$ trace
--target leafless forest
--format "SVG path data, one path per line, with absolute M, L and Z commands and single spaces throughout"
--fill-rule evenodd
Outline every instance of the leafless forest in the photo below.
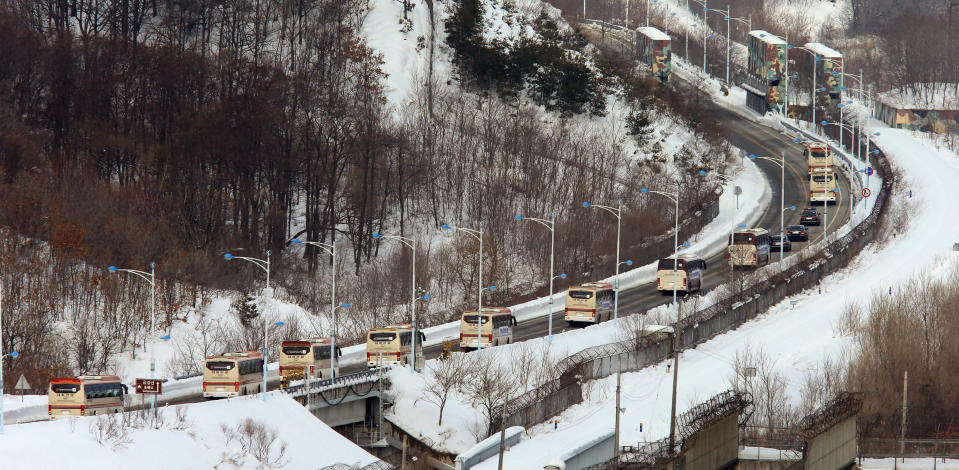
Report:
M 505 100 L 425 78 L 413 88 L 412 103 L 397 110 L 385 99 L 382 59 L 359 32 L 368 5 L 360 0 L 251 0 L 243 1 L 87 0 L 53 1 L 0 0 L 0 219 L 4 326 L 3 351 L 20 350 L 20 359 L 3 363 L 7 374 L 25 373 L 32 383 L 43 383 L 50 375 L 108 371 L 112 355 L 144 349 L 150 306 L 149 286 L 135 278 L 107 274 L 107 265 L 143 269 L 157 262 L 158 331 L 184 320 L 222 288 L 243 292 L 262 281 L 262 272 L 221 259 L 224 252 L 257 257 L 272 249 L 273 279 L 281 294 L 320 315 L 328 309 L 330 260 L 314 250 L 290 251 L 287 240 L 292 237 L 339 244 L 339 298 L 354 304 L 341 326 L 341 337 L 355 340 L 368 327 L 407 317 L 409 251 L 375 242 L 373 231 L 415 235 L 420 242 L 417 284 L 438 300 L 427 308 L 426 324 L 454 316 L 476 289 L 476 245 L 465 239 L 434 245 L 440 223 L 474 226 L 482 221 L 486 230 L 484 283 L 502 286 L 489 302 L 505 302 L 540 291 L 549 251 L 547 232 L 515 224 L 511 215 L 557 216 L 557 269 L 569 272 L 572 282 L 609 273 L 616 232 L 595 228 L 611 221 L 579 206 L 582 200 L 625 204 L 624 247 L 668 230 L 673 215 L 665 201 L 639 197 L 636 187 L 658 188 L 678 179 L 687 187 L 681 217 L 713 198 L 709 185 L 689 184 L 702 166 L 722 167 L 726 146 L 701 126 L 689 126 L 705 147 L 682 152 L 680 172 L 667 174 L 659 160 L 632 160 L 626 153 L 623 132 L 574 116 L 547 115 L 520 97 Z M 653 117 L 676 109 L 666 100 L 622 94 L 634 111 Z

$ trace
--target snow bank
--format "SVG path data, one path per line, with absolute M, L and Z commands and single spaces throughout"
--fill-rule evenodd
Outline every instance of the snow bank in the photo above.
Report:
M 266 403 L 255 397 L 246 397 L 161 409 L 165 423 L 160 429 L 125 429 L 124 438 L 98 443 L 90 429 L 102 418 L 95 417 L 8 426 L 0 444 L 5 469 L 66 468 L 76 469 L 131 468 L 143 469 L 224 468 L 227 461 L 234 463 L 227 468 L 250 469 L 261 468 L 258 461 L 240 448 L 242 439 L 228 439 L 221 427 L 232 429 L 247 418 L 277 433 L 272 456 L 278 458 L 280 445 L 287 446 L 277 468 L 316 468 L 337 463 L 363 466 L 378 460 L 314 417 L 301 405 L 283 394 L 270 393 Z M 186 411 L 184 422 L 178 424 L 176 407 Z
M 683 353 L 677 400 L 678 413 L 728 388 L 735 356 L 747 344 L 766 353 L 788 380 L 790 401 L 796 403 L 807 371 L 815 370 L 826 357 L 840 360 L 853 344 L 852 337 L 843 335 L 835 328 L 845 305 L 853 301 L 868 306 L 873 297 L 922 272 L 941 274 L 956 269 L 959 255 L 951 251 L 959 223 L 959 207 L 939 195 L 948 194 L 959 176 L 959 156 L 945 150 L 931 148 L 911 138 L 907 131 L 883 128 L 876 141 L 894 165 L 903 171 L 902 189 L 912 188 L 911 222 L 908 229 L 881 247 L 871 244 L 845 268 L 822 280 L 823 294 L 810 290 L 783 300 L 757 319 Z M 605 432 L 612 428 L 614 419 L 615 376 L 590 382 L 588 402 L 571 407 L 560 415 L 558 429 L 549 424 L 542 424 L 529 429 L 530 438 L 513 447 L 506 460 L 506 466 L 539 465 L 548 460 L 549 455 L 543 455 L 543 449 L 562 449 L 571 440 L 586 433 Z M 624 408 L 621 445 L 655 441 L 668 435 L 672 376 L 663 362 L 637 372 L 623 374 Z M 901 204 L 904 193 L 893 196 Z

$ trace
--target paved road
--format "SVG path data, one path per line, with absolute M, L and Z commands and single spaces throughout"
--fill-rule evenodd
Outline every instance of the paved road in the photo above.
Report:
M 785 207 L 796 205 L 797 211 L 786 212 L 785 225 L 798 223 L 800 209 L 809 206 L 807 164 L 802 154 L 802 147 L 790 138 L 714 104 L 711 109 L 712 117 L 721 124 L 725 138 L 733 145 L 750 154 L 779 160 L 781 152 L 786 151 Z M 662 296 L 656 289 L 655 283 L 648 283 L 634 288 L 621 290 L 619 309 L 621 315 L 641 312 L 672 301 L 670 297 Z M 766 209 L 758 225 L 773 234 L 779 233 L 780 221 L 779 209 L 781 170 L 779 166 L 769 161 L 757 160 L 757 165 L 765 175 L 772 191 L 771 204 Z M 834 231 L 847 221 L 849 212 L 848 201 L 849 184 L 844 176 L 839 175 L 840 198 L 836 204 L 829 206 L 829 231 Z M 729 273 L 724 252 L 706 259 L 708 269 L 704 279 L 703 290 L 709 290 L 728 280 Z M 520 341 L 547 335 L 548 323 L 546 316 L 518 323 L 514 333 L 515 340 Z M 561 332 L 567 329 L 562 310 L 553 313 L 553 333 Z M 442 352 L 441 344 L 424 348 L 426 358 L 435 358 Z M 822 239 L 823 226 L 809 227 L 810 242 Z M 349 374 L 367 370 L 364 363 L 341 368 L 341 374 Z M 183 403 L 203 400 L 195 396 L 171 400 L 170 404 Z M 689 93 L 699 93 L 696 89 L 677 82 L 677 87 L 685 87 Z M 803 247 L 806 243 L 793 242 L 793 253 Z M 276 388 L 278 380 L 270 381 L 270 389 Z M 771 261 L 778 260 L 778 253 L 773 253 Z M 629 258 L 628 253 L 624 253 L 624 258 Z

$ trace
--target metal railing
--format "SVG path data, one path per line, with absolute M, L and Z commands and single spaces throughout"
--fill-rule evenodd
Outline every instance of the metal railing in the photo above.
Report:
M 303 383 L 284 388 L 283 391 L 296 397 L 302 396 L 307 393 L 314 393 L 335 388 L 347 387 L 359 384 L 373 382 L 380 380 L 382 372 L 379 367 L 368 371 L 336 377 L 328 379 L 322 379 L 312 380 L 308 383 Z

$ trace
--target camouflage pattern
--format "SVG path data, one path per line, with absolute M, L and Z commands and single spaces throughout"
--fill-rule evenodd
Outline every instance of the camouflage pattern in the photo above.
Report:
M 959 135 L 959 110 L 929 110 L 907 109 L 898 109 L 879 102 L 879 118 L 891 127 L 896 128 L 943 134 L 949 133 Z
M 821 106 L 835 107 L 840 102 L 841 96 L 841 88 L 844 82 L 842 74 L 843 72 L 843 60 L 840 56 L 839 58 L 822 58 L 818 61 L 816 66 L 817 80 L 817 88 L 822 87 L 827 89 L 823 92 L 816 91 L 817 101 Z
M 671 40 L 658 40 L 650 38 L 640 32 L 637 32 L 638 58 L 641 62 L 648 64 L 651 67 L 653 76 L 663 83 L 669 83 L 671 76 Z
M 766 101 L 773 112 L 781 114 L 785 113 L 785 93 L 786 44 L 770 44 L 754 36 L 749 36 L 748 53 L 748 70 L 751 75 L 760 79 L 767 88 L 766 93 Z

